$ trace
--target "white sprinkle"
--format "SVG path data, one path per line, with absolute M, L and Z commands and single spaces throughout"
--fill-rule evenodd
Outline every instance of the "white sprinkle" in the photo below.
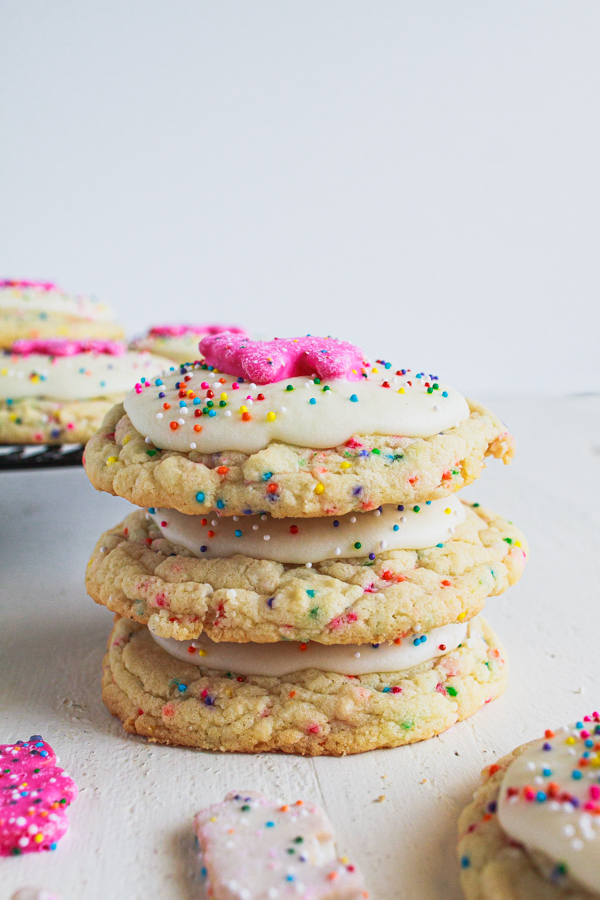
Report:
M 440 406 L 436 404 L 436 405 L 433 406 L 434 411 L 439 412 L 440 410 Z
M 189 408 L 185 407 L 181 407 L 179 411 L 183 415 L 189 414 Z
M 355 659 L 359 659 L 361 656 L 360 652 L 356 651 L 353 655 Z
M 230 410 L 225 410 L 224 416 L 225 415 L 227 417 L 231 417 L 232 414 Z
M 312 568 L 312 562 L 307 562 L 305 565 L 305 567 L 309 569 Z
M 259 528 L 258 524 L 254 524 L 252 527 L 253 530 L 256 531 L 259 529 Z
M 405 524 L 407 522 L 407 518 L 404 516 L 403 516 L 400 518 L 400 522 L 403 524 Z
M 285 414 L 287 411 L 286 407 L 283 406 L 279 408 L 279 410 L 280 412 Z
M 215 383 L 214 381 L 212 386 L 214 390 L 219 390 L 223 387 L 222 386 L 217 380 Z
M 268 518 L 266 514 L 262 514 L 260 518 L 261 518 L 261 521 L 267 521 L 267 517 Z
M 334 552 L 337 556 L 341 555 L 341 548 L 337 547 Z
M 108 552 L 108 548 L 107 546 L 103 546 L 100 548 L 100 552 L 103 553 L 103 554 Z
M 28 827 L 27 832 L 32 835 L 36 834 L 39 830 L 37 826 L 33 824 L 32 824 Z
M 356 523 L 357 520 L 355 516 L 353 516 L 350 518 L 350 522 L 353 524 Z
M 25 817 L 19 816 L 21 817 L 17 817 L 16 822 L 17 826 L 21 827 L 25 825 L 26 821 Z
M 583 849 L 584 843 L 580 839 L 576 839 L 571 842 L 571 844 L 572 848 L 577 851 Z
M 381 515 L 381 511 L 377 509 L 378 510 L 375 510 L 373 514 L 374 514 L 375 517 L 379 517 Z
M 246 401 L 249 405 L 253 405 L 253 400 L 249 395 L 246 399 Z
M 564 836 L 569 837 L 571 837 L 575 835 L 575 829 L 573 825 L 569 824 L 568 824 L 563 827 L 562 831 Z
M 145 439 L 145 443 L 147 444 L 151 444 L 152 443 L 152 439 L 150 437 L 146 437 Z
M 226 592 L 226 599 L 231 600 L 232 600 L 236 599 L 237 595 L 237 591 L 234 589 L 228 589 Z
M 387 547 L 387 541 L 383 540 L 381 541 L 380 542 L 380 549 L 385 550 Z
M 185 424 L 185 419 L 181 418 L 179 419 L 178 420 L 178 424 L 182 425 Z
M 420 632 L 422 629 L 422 625 L 420 624 L 416 624 L 414 630 L 416 632 Z
M 192 449 L 192 450 L 196 449 L 197 445 L 197 444 L 193 442 L 191 443 L 190 444 L 190 449 Z
M 263 540 L 268 541 L 270 540 L 270 535 L 266 534 L 264 535 L 263 536 Z
M 257 385 L 254 383 L 250 383 L 249 387 L 253 390 L 257 388 Z
M 239 516 L 238 515 L 234 515 L 232 518 L 234 522 L 235 521 L 237 522 L 239 520 Z
M 526 768 L 530 771 L 535 771 L 537 767 L 536 766 L 536 765 L 533 761 L 529 761 L 526 766 Z
M 160 412 L 156 414 L 156 419 L 158 419 L 159 420 L 163 418 L 163 413 L 160 413 Z
M 212 521 L 211 519 L 211 523 L 214 527 L 215 526 L 218 524 L 218 520 L 217 519 L 213 519 Z

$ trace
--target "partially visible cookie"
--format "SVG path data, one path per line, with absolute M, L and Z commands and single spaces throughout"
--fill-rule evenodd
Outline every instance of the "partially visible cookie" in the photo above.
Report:
M 363 900 L 368 897 L 361 872 L 346 859 L 338 858 L 333 828 L 327 816 L 318 806 L 300 800 L 290 804 L 270 800 L 255 791 L 231 791 L 223 802 L 214 804 L 195 815 L 194 824 L 207 878 L 206 886 L 207 894 L 217 900 L 238 900 L 246 896 L 255 900 L 274 900 L 292 896 L 322 900 Z
M 10 348 L 17 339 L 44 339 L 57 337 L 75 339 L 121 339 L 124 335 L 122 327 L 114 322 L 111 309 L 93 297 L 68 294 L 52 283 L 5 279 L 0 282 L 0 348 Z
M 348 676 L 308 669 L 278 678 L 236 675 L 177 660 L 158 645 L 146 627 L 123 617 L 117 621 L 109 638 L 103 673 L 103 700 L 111 712 L 121 720 L 126 731 L 144 736 L 152 741 L 222 751 L 259 752 L 276 750 L 303 755 L 343 755 L 384 747 L 394 747 L 432 737 L 465 718 L 502 693 L 506 684 L 505 652 L 488 624 L 477 617 L 468 624 L 468 640 L 458 649 L 402 672 Z
M 211 325 L 168 325 L 154 326 L 144 335 L 130 342 L 130 349 L 150 352 L 174 360 L 177 364 L 192 362 L 200 358 L 199 343 L 202 337 L 223 332 L 239 334 L 245 334 L 244 330 L 236 326 L 232 326 L 209 324 Z
M 600 716 L 596 711 L 573 726 L 555 731 L 548 729 L 544 737 L 518 748 L 483 771 L 483 782 L 459 819 L 459 855 L 462 885 L 468 900 L 597 900 L 600 896 L 600 856 L 597 849 L 600 836 L 600 788 L 598 773 L 600 765 Z
M 122 523 L 101 536 L 93 552 L 86 574 L 86 588 L 92 599 L 117 613 L 148 625 L 159 635 L 188 640 L 204 632 L 215 641 L 244 641 L 315 640 L 326 644 L 384 642 L 416 630 L 427 631 L 455 621 L 466 621 L 480 612 L 487 597 L 500 594 L 519 579 L 526 561 L 527 545 L 522 533 L 507 520 L 482 507 L 465 505 L 466 519 L 443 545 L 421 550 L 390 550 L 355 558 L 329 559 L 307 567 L 251 558 L 242 554 L 222 559 L 200 559 L 184 547 L 164 538 L 157 524 L 141 510 L 133 513 Z M 249 527 L 246 519 L 239 526 Z

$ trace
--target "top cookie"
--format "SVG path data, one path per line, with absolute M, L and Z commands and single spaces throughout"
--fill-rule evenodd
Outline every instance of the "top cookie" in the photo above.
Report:
M 434 499 L 455 492 L 479 476 L 486 454 L 509 461 L 513 454 L 513 440 L 499 420 L 429 374 L 391 369 L 391 364 L 383 361 L 372 367 L 362 360 L 359 348 L 329 339 L 308 338 L 280 342 L 282 349 L 275 353 L 278 342 L 257 342 L 224 333 L 200 342 L 207 362 L 179 366 L 179 372 L 139 382 L 125 399 L 124 408 L 116 406 L 87 447 L 86 470 L 95 487 L 127 498 L 138 505 L 172 507 L 188 514 L 202 514 L 215 507 L 224 515 L 267 512 L 274 516 L 327 516 L 371 509 L 383 504 Z M 211 359 L 225 369 L 240 368 L 247 376 L 220 375 Z M 269 364 L 273 369 L 274 382 L 265 383 Z M 307 367 L 321 373 L 308 378 L 303 373 Z M 262 383 L 247 382 L 248 372 Z
M 77 339 L 93 338 L 106 339 L 118 339 L 123 337 L 123 329 L 112 321 L 112 312 L 108 306 L 91 297 L 68 294 L 52 283 L 6 279 L 0 281 L 0 348 L 10 348 L 17 339 L 42 339 L 58 337 Z
M 228 332 L 241 335 L 245 334 L 244 330 L 236 326 L 212 324 L 208 325 L 161 325 L 152 327 L 146 334 L 132 341 L 130 345 L 130 349 L 146 351 L 174 360 L 177 364 L 192 362 L 199 358 L 199 342 L 201 338 L 223 332 Z

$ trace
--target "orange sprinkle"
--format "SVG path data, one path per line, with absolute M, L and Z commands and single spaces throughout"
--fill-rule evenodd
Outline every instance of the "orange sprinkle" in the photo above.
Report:
M 288 696 L 291 698 L 295 697 L 296 693 L 295 691 L 290 691 Z
M 166 401 L 163 405 L 163 408 L 166 410 L 170 409 L 171 407 L 169 403 L 167 402 Z
M 220 475 L 226 475 L 229 470 L 227 466 L 219 466 L 216 471 Z
M 300 650 L 303 651 L 307 650 L 307 644 L 305 643 L 301 643 L 300 646 Z
M 327 879 L 331 881 L 335 880 L 338 876 L 337 872 L 333 871 L 327 874 Z
M 193 429 L 196 433 L 200 433 L 202 430 L 202 426 L 198 424 L 193 425 Z
M 555 737 L 555 734 L 553 730 L 549 729 L 548 728 L 545 732 L 545 737 L 547 738 L 551 738 Z
M 172 431 L 177 430 L 179 426 L 177 422 L 173 421 L 170 423 L 170 427 Z
M 283 812 L 287 812 L 289 810 L 289 806 L 286 804 L 284 804 L 284 805 L 280 807 L 279 811 Z
M 250 421 L 251 419 L 252 418 L 250 413 L 248 412 L 244 412 L 242 415 L 242 420 L 245 421 Z
M 211 530 L 209 530 L 208 533 L 208 537 L 213 538 L 215 534 L 215 532 Z
M 298 800 L 295 805 L 298 806 L 302 806 L 304 802 L 303 800 Z

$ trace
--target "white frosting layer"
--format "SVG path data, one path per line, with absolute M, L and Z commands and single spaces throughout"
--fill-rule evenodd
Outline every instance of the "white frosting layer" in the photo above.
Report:
M 162 336 L 149 335 L 135 340 L 130 345 L 133 349 L 144 350 L 166 357 L 179 363 L 193 362 L 201 358 L 198 345 L 200 339 L 205 335 L 197 334 L 188 334 L 176 336 Z
M 105 304 L 92 297 L 68 294 L 55 287 L 48 290 L 34 287 L 25 288 L 13 287 L 0 287 L 0 310 L 14 310 L 20 313 L 34 312 L 58 314 L 98 321 L 111 321 L 113 317 L 111 309 Z
M 205 517 L 184 514 L 175 510 L 162 508 L 149 512 L 166 539 L 183 546 L 195 555 L 204 558 L 224 558 L 239 554 L 253 558 L 293 564 L 315 563 L 336 557 L 347 558 L 363 557 L 389 550 L 417 550 L 430 548 L 448 540 L 455 528 L 465 520 L 465 507 L 455 495 L 449 498 L 413 505 L 385 505 L 379 510 L 333 517 L 272 519 L 268 514 L 246 516 L 218 517 L 214 512 Z
M 243 675 L 282 677 L 305 669 L 314 668 L 322 671 L 356 676 L 374 673 L 400 672 L 456 649 L 467 637 L 468 624 L 451 624 L 433 630 L 423 635 L 411 635 L 395 643 L 349 645 L 324 645 L 313 641 L 306 643 L 281 641 L 273 643 L 248 643 L 214 642 L 204 634 L 194 641 L 184 641 L 152 635 L 155 641 L 167 652 L 178 659 L 207 668 Z
M 536 742 L 511 763 L 503 779 L 498 804 L 498 815 L 501 826 L 508 835 L 531 850 L 539 851 L 558 865 L 552 876 L 560 883 L 563 867 L 566 875 L 591 891 L 600 893 L 600 757 L 596 748 L 600 741 L 600 734 L 595 733 L 598 719 L 562 729 Z
M 146 353 L 128 352 L 120 356 L 106 354 L 84 353 L 66 357 L 54 357 L 38 354 L 22 355 L 0 354 L 0 400 L 18 400 L 30 397 L 44 397 L 59 400 L 79 400 L 125 393 L 142 377 L 151 377 L 166 366 L 172 365 L 171 361 Z
M 189 371 L 165 376 L 139 391 L 131 391 L 125 399 L 125 408 L 135 428 L 159 448 L 187 452 L 192 448 L 204 453 L 212 453 L 227 450 L 252 454 L 266 448 L 271 441 L 318 449 L 330 448 L 344 444 L 353 434 L 394 435 L 410 437 L 428 437 L 455 426 L 469 417 L 467 401 L 459 393 L 428 376 L 395 375 L 384 369 L 372 370 L 369 378 L 358 382 L 338 380 L 317 384 L 302 377 L 291 378 L 277 383 L 258 386 L 246 383 L 233 387 L 236 379 L 191 366 Z M 213 404 L 209 414 L 196 415 L 196 411 L 207 408 L 207 398 Z M 191 392 L 192 396 L 179 397 L 180 390 Z M 201 432 L 194 431 L 194 425 L 201 426 Z M 212 398 L 207 395 L 207 390 L 214 392 Z

